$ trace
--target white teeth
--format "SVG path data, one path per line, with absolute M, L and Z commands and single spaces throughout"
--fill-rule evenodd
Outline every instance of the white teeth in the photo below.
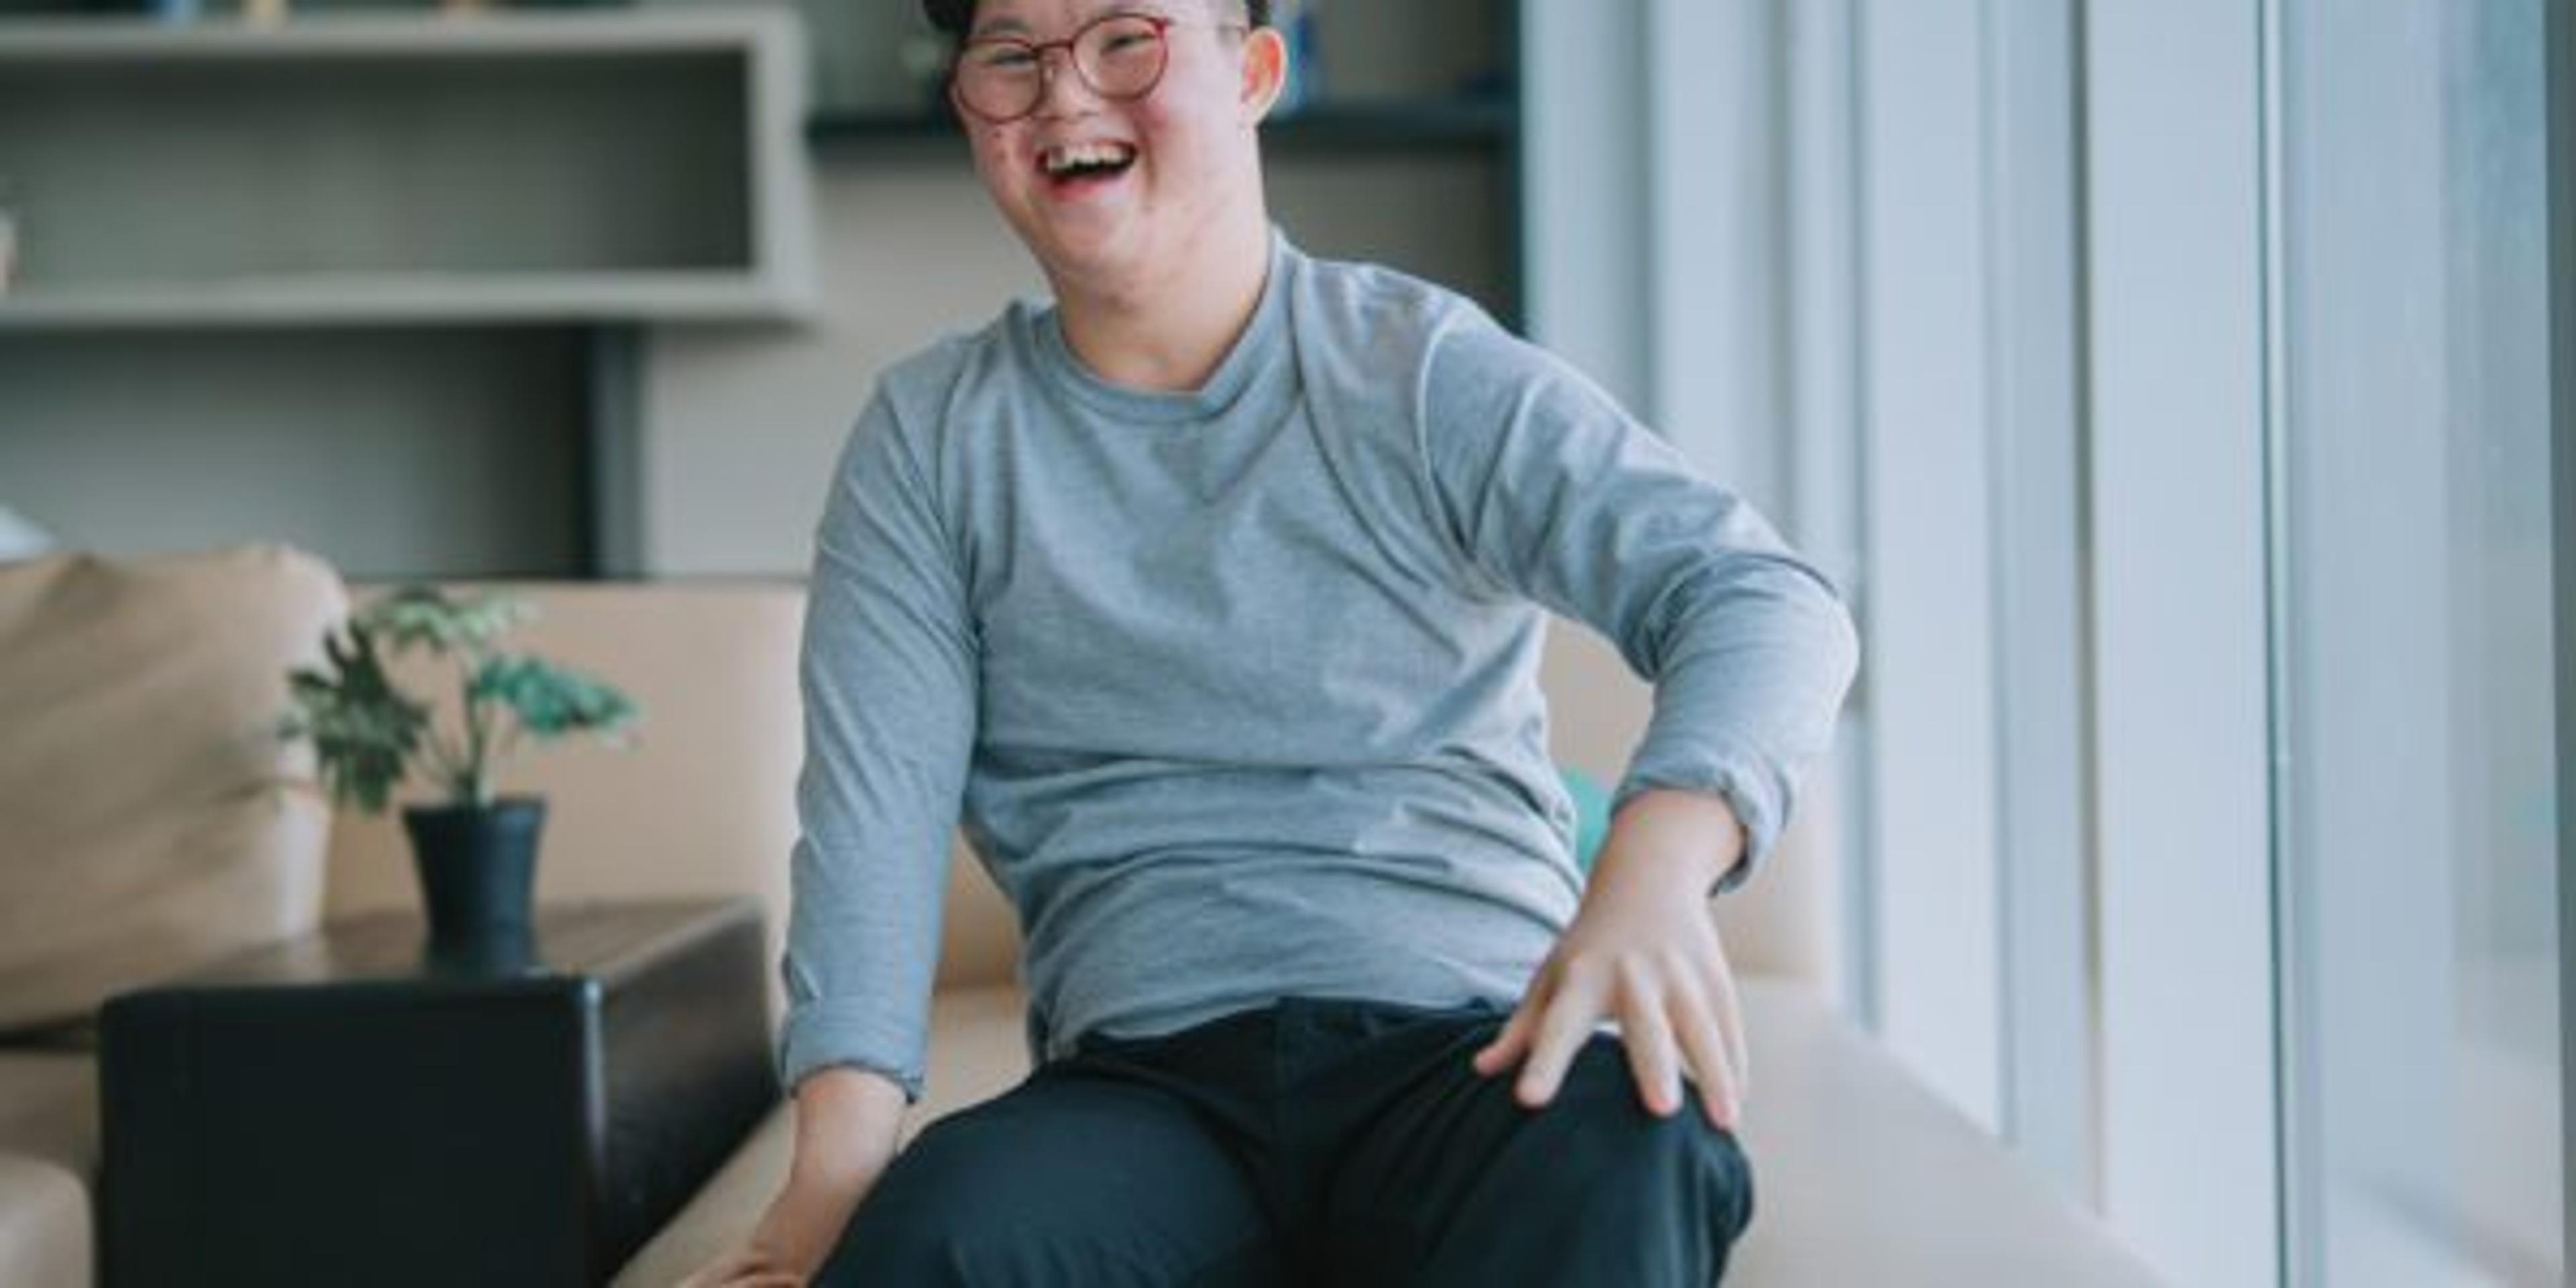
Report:
M 1088 165 L 1113 165 L 1132 160 L 1135 154 L 1133 147 L 1118 143 L 1087 143 L 1049 147 L 1041 154 L 1042 167 L 1051 175 L 1061 174 L 1076 167 Z

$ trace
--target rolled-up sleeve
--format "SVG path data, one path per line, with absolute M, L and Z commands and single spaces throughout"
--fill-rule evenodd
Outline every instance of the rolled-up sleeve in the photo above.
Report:
M 800 661 L 805 747 L 795 796 L 800 830 L 791 858 L 791 908 L 781 969 L 788 1005 L 778 1053 L 782 1080 L 791 1088 L 814 1071 L 839 1064 L 868 1068 L 898 1081 L 910 1100 L 922 1095 L 931 997 L 949 849 L 975 734 L 977 662 L 961 576 L 921 459 L 908 444 L 894 409 L 880 392 L 864 413 L 842 452 L 817 532 Z
M 1727 800 L 1747 833 L 1747 853 L 1716 885 L 1720 893 L 1740 885 L 1771 851 L 1790 813 L 1800 772 L 1828 749 L 1835 716 L 1859 664 L 1856 632 L 1838 593 L 1749 504 L 1702 473 L 1561 360 L 1486 324 L 1451 327 L 1436 339 L 1423 371 L 1419 416 L 1426 464 L 1444 521 L 1475 575 L 1602 632 L 1654 690 L 1652 719 L 1613 798 L 1613 810 L 1640 791 L 1662 786 L 1717 794 Z

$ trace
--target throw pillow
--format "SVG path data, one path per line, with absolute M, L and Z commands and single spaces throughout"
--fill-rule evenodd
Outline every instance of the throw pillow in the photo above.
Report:
M 277 738 L 289 667 L 319 661 L 324 630 L 347 611 L 337 574 L 314 557 L 279 545 L 120 561 L 77 552 L 0 565 L 0 1033 L 81 1019 L 110 995 L 227 954 L 317 925 L 330 810 L 313 777 L 309 749 Z

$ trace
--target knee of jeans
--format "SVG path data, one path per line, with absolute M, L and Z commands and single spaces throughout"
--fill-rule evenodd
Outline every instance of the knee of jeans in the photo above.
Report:
M 1691 1151 L 1691 1173 L 1695 1181 L 1705 1187 L 1710 1209 L 1727 1212 L 1730 1230 L 1739 1233 L 1750 1224 L 1754 1208 L 1755 1188 L 1752 1167 L 1739 1139 L 1730 1131 L 1716 1126 L 1694 1112 Z
M 1736 1134 L 1709 1121 L 1695 1088 L 1687 1087 L 1680 1106 L 1669 1115 L 1657 1116 L 1644 1108 L 1624 1055 L 1614 1038 L 1603 1036 L 1584 1051 L 1568 1073 L 1567 1099 L 1581 1101 L 1593 1112 L 1583 1134 L 1582 1146 L 1606 1149 L 1618 1156 L 1610 1170 L 1638 1184 L 1663 1187 L 1684 1182 L 1719 1198 L 1740 1198 L 1745 1218 L 1750 1216 L 1752 1168 Z
M 1717 1216 L 1730 1231 L 1741 1231 L 1750 1221 L 1753 1209 L 1753 1181 L 1750 1163 L 1734 1134 L 1709 1122 L 1693 1100 L 1678 1111 L 1662 1118 L 1639 1110 L 1607 1115 L 1615 1121 L 1585 1124 L 1584 1148 L 1598 1152 L 1583 1181 L 1586 1202 L 1646 1211 L 1681 1198 L 1691 1210 Z
M 1673 1148 L 1683 1156 L 1675 1166 L 1700 1196 L 1699 1210 L 1722 1216 L 1730 1233 L 1740 1233 L 1751 1221 L 1754 1203 L 1754 1186 L 1751 1165 L 1735 1134 L 1708 1121 L 1694 1102 L 1664 1122 L 1678 1141 Z

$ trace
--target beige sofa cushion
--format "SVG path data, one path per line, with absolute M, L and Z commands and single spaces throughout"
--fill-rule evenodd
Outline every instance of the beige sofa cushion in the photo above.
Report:
M 89 1288 L 93 1281 L 93 1218 L 83 1180 L 60 1166 L 44 1160 L 0 1151 L 0 1281 L 16 1288 Z
M 1748 977 L 1742 990 L 1752 1071 L 1741 1135 L 1756 1177 L 1756 1215 L 1729 1268 L 1725 1283 L 1753 1288 L 1860 1285 L 1972 1285 L 2005 1288 L 2156 1288 L 2160 1282 L 2097 1218 L 2062 1197 L 1985 1130 L 1905 1070 L 1887 1050 L 1798 985 Z
M 100 1143 L 94 1059 L 80 1054 L 0 1051 L 0 1284 L 16 1288 L 90 1288 L 93 1268 L 94 1223 L 91 1183 L 97 1175 Z
M 319 561 L 284 546 L 266 545 L 121 562 L 77 553 L 0 566 L 0 820 L 0 1030 L 85 1016 L 110 994 L 193 966 L 217 955 L 313 927 L 318 916 L 328 809 L 312 778 L 310 750 L 277 739 L 289 666 L 318 662 L 323 631 L 346 610 L 338 577 Z
M 41 1162 L 83 1179 L 96 1175 L 101 1149 L 95 1058 L 86 1053 L 0 1049 L 0 1154 Z M 0 1276 L 0 1285 L 17 1282 Z

